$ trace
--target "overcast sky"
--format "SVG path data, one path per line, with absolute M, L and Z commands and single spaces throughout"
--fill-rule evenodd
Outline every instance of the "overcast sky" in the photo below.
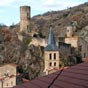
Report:
M 21 20 L 20 19 L 19 7 L 25 5 L 31 6 L 31 17 L 36 15 L 41 14 L 45 12 L 54 10 L 55 11 L 64 9 L 68 7 L 72 7 L 83 3 L 87 2 L 88 0 L 0 0 L 0 23 L 3 23 L 7 25 L 10 25 L 14 23 L 16 24 L 17 23 Z

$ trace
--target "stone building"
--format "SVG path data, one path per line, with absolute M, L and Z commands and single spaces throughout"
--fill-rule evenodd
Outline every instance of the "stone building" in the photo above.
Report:
M 83 39 L 84 38 L 79 38 L 78 45 L 79 45 L 78 49 L 79 47 L 79 52 L 82 58 L 82 60 L 83 62 L 85 58 L 88 57 L 88 42 Z
M 79 37 L 78 36 L 74 36 L 74 30 L 72 26 L 67 26 L 66 31 L 66 36 L 64 40 L 65 43 L 67 44 L 71 44 L 71 47 L 76 48 L 77 50 L 78 46 L 78 41 Z
M 44 50 L 44 60 L 45 64 L 44 62 L 45 67 L 44 68 L 44 72 L 47 74 L 49 74 L 49 70 L 53 69 L 54 68 L 59 68 L 59 58 L 60 60 L 59 55 L 59 51 L 57 45 L 56 47 L 56 43 L 55 40 L 54 35 L 51 29 L 50 30 L 50 31 L 47 45 Z M 51 74 L 53 72 L 52 70 Z
M 20 9 L 20 32 L 30 32 L 30 7 L 28 6 L 21 6 Z
M 65 43 L 67 44 L 71 44 L 72 50 L 72 51 L 74 54 L 78 54 L 79 56 L 79 53 L 81 57 L 83 62 L 84 58 L 88 56 L 88 42 L 85 41 L 82 37 L 76 36 L 74 34 L 74 29 L 71 27 L 68 28 L 67 26 L 66 32 L 66 36 L 64 40 Z M 73 50 L 74 48 L 74 52 Z M 68 29 L 69 29 L 69 30 L 68 31 Z
M 16 65 L 14 64 L 7 64 L 0 67 L 0 88 L 5 88 L 12 87 L 16 85 Z
M 61 54 L 62 55 L 67 56 L 71 55 L 71 44 L 67 44 L 63 42 L 59 42 L 58 47 Z
M 74 32 L 73 29 L 73 27 L 71 26 L 67 26 L 66 35 L 68 37 L 72 37 Z
M 78 36 L 74 36 L 72 37 L 65 37 L 65 43 L 67 44 L 71 44 L 71 48 L 72 47 L 78 50 L 78 43 L 79 37 Z
M 74 35 L 75 31 L 73 26 L 71 25 L 72 26 L 67 26 L 65 33 L 66 32 L 65 36 L 66 35 L 65 37 L 58 37 L 58 44 L 59 50 L 62 55 L 68 55 L 66 54 L 76 56 L 81 58 L 82 61 L 84 61 L 84 58 L 87 57 L 88 57 L 88 42 L 83 39 L 82 37 L 76 36 Z M 78 58 L 77 61 L 78 62 L 79 62 Z

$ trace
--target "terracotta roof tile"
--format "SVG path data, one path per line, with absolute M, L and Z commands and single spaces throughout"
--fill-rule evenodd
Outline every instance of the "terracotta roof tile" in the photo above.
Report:
M 84 61 L 87 62 L 88 62 L 88 57 L 84 58 Z
M 13 63 L 8 63 L 10 64 L 5 64 L 0 66 L 1 69 L 3 66 L 8 66 L 9 65 L 15 67 L 17 67 L 17 65 Z
M 38 78 L 27 83 L 20 85 L 19 85 L 15 87 L 12 88 L 88 88 L 88 63 L 86 62 L 79 64 L 75 66 L 73 66 L 69 68 L 62 71 L 62 70 L 46 76 Z

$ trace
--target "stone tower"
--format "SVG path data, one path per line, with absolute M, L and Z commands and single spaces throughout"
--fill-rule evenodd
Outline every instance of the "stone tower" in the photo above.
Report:
M 48 40 L 47 44 L 48 43 L 44 50 L 44 62 L 45 62 L 44 66 L 45 64 L 44 71 L 46 74 L 46 75 L 50 73 L 47 71 L 50 70 L 54 68 L 59 68 L 59 51 L 57 46 L 56 45 L 55 38 L 53 33 L 50 27 L 50 31 Z
M 68 37 L 72 37 L 73 35 L 73 27 L 71 26 L 67 26 L 66 33 L 67 38 Z
M 30 32 L 30 7 L 28 6 L 21 6 L 20 9 L 20 32 Z

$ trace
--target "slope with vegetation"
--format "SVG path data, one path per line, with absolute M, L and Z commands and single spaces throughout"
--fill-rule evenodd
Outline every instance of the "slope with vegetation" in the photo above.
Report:
M 20 41 L 18 38 L 19 27 L 19 23 L 18 25 L 12 25 L 9 27 L 8 27 L 4 25 L 0 25 L 0 65 L 8 63 L 14 63 L 18 64 L 18 70 L 22 73 L 25 78 L 26 74 L 30 75 L 26 77 L 28 77 L 28 79 L 32 79 L 38 76 L 40 76 L 39 75 L 43 69 L 44 66 L 43 61 L 43 47 L 37 46 L 39 47 L 32 46 L 34 45 L 28 46 L 31 41 L 31 36 L 27 34 L 23 34 L 24 38 L 24 41 Z M 68 8 L 68 9 L 60 11 L 55 11 L 44 13 L 45 14 L 35 16 L 31 18 L 31 30 L 37 32 L 38 32 L 40 37 L 47 37 L 49 30 L 49 26 L 51 25 L 53 26 L 53 30 L 55 34 L 56 38 L 58 36 L 65 36 L 65 31 L 66 27 L 69 23 L 73 25 L 75 25 L 76 29 L 75 34 L 81 36 L 87 41 L 88 41 L 88 23 L 88 3 L 84 3 L 84 4 L 77 6 Z

